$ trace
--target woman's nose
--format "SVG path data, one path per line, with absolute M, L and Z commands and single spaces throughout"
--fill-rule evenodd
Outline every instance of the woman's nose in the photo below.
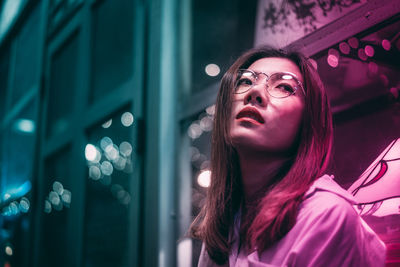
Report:
M 267 103 L 267 99 L 268 100 L 266 95 L 265 88 L 263 87 L 267 86 L 263 83 L 262 83 L 254 85 L 248 92 L 246 92 L 244 99 L 245 104 L 255 104 L 263 106 Z

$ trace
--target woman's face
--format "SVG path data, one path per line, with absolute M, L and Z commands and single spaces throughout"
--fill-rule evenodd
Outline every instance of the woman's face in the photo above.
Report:
M 303 91 L 299 88 L 296 93 L 285 98 L 275 98 L 269 95 L 266 90 L 266 81 L 267 77 L 264 75 L 259 75 L 257 82 L 251 89 L 244 93 L 233 95 L 232 111 L 231 115 L 230 134 L 234 147 L 239 150 L 247 150 L 260 152 L 283 153 L 290 148 L 297 136 L 302 119 L 302 116 L 305 104 Z M 303 83 L 303 78 L 299 69 L 293 62 L 285 58 L 263 58 L 254 62 L 248 69 L 258 73 L 262 72 L 269 76 L 274 73 L 279 72 L 289 72 L 295 74 L 298 79 Z

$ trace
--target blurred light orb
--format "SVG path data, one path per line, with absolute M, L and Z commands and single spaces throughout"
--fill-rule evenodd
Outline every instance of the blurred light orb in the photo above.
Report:
M 112 124 L 112 119 L 109 120 L 102 124 L 102 127 L 106 129 L 110 127 Z
M 337 57 L 338 59 L 340 55 L 340 54 L 338 50 L 333 48 L 330 48 L 328 51 L 328 55 L 333 55 Z
M 193 122 L 189 127 L 188 130 L 188 134 L 190 138 L 195 139 L 199 138 L 203 132 L 200 126 L 197 122 Z
M 100 142 L 100 146 L 103 151 L 110 145 L 114 143 L 113 142 L 109 137 L 106 136 L 102 138 Z
M 382 74 L 379 76 L 380 80 L 385 87 L 389 85 L 389 81 L 388 77 L 384 74 Z
M 35 123 L 33 120 L 27 119 L 19 119 L 15 121 L 14 127 L 17 131 L 25 133 L 33 133 L 35 130 Z
M 358 56 L 361 60 L 366 61 L 368 58 L 366 54 L 365 55 L 365 50 L 361 48 L 359 49 L 358 50 Z
M 24 197 L 20 200 L 19 207 L 20 211 L 24 213 L 27 213 L 29 211 L 30 205 L 30 201 L 25 197 Z
M 114 144 L 110 144 L 110 145 L 106 147 L 105 151 L 107 159 L 112 160 L 112 161 L 117 159 L 119 155 L 119 150 L 118 146 L 117 146 Z
M 375 52 L 373 47 L 369 45 L 366 45 L 364 49 L 365 50 L 365 54 L 369 57 L 373 57 L 374 56 L 374 52 Z
M 99 180 L 101 177 L 101 171 L 99 167 L 97 166 L 90 166 L 89 169 L 89 177 L 93 179 L 94 180 Z
M 117 184 L 113 184 L 111 187 L 111 192 L 114 197 L 117 198 L 118 193 L 121 191 L 123 191 L 123 187 L 121 185 Z
M 211 162 L 208 160 L 206 160 L 202 162 L 200 166 L 200 169 L 203 169 L 201 170 L 205 169 L 209 169 L 211 165 Z
M 220 69 L 218 65 L 211 63 L 212 64 L 208 64 L 205 68 L 205 70 L 206 74 L 212 77 L 218 76 L 220 72 Z
M 125 205 L 128 205 L 130 203 L 131 199 L 131 197 L 129 193 L 127 191 L 123 198 L 120 199 L 120 202 Z
M 91 144 L 87 144 L 85 148 L 85 157 L 87 161 L 94 161 L 96 159 L 97 151 L 95 146 Z
M 377 74 L 378 72 L 378 66 L 374 61 L 373 63 L 372 61 L 368 63 L 368 69 L 371 74 Z
M 122 189 L 117 192 L 117 197 L 119 200 L 123 198 L 127 192 L 124 190 Z
M 206 132 L 211 131 L 213 127 L 213 120 L 210 116 L 206 116 L 201 119 L 199 124 L 201 129 Z
M 339 49 L 341 52 L 342 53 L 346 55 L 348 55 L 350 52 L 350 46 L 345 42 L 343 42 L 339 44 Z
M 11 215 L 17 215 L 20 211 L 18 205 L 18 203 L 14 201 L 9 204 L 9 208 Z
M 13 254 L 13 250 L 8 244 L 5 248 L 5 252 L 8 256 L 12 256 Z
M 197 181 L 200 186 L 205 188 L 209 187 L 211 180 L 211 171 L 209 170 L 202 170 L 198 176 Z
M 132 146 L 129 142 L 125 141 L 121 142 L 121 143 L 119 147 L 120 152 L 123 156 L 128 157 L 131 155 L 132 151 Z
M 121 122 L 123 126 L 128 127 L 132 125 L 134 121 L 134 117 L 131 112 L 126 112 L 122 114 L 121 118 Z
M 127 162 L 126 158 L 122 157 L 118 157 L 117 160 L 116 160 L 113 162 L 114 168 L 120 171 L 124 170 L 126 166 L 126 162 Z
M 112 164 L 108 161 L 103 161 L 101 164 L 101 172 L 105 175 L 110 176 L 113 172 L 113 168 Z
M 318 64 L 314 59 L 310 58 L 309 61 L 314 68 L 315 69 L 317 70 L 318 68 Z
M 11 196 L 9 193 L 6 193 L 3 198 L 5 200 L 9 199 Z
M 68 208 L 71 202 L 72 194 L 69 190 L 68 190 L 64 190 L 63 194 L 62 194 L 61 198 L 64 204 L 65 204 Z
M 191 161 L 193 162 L 197 161 L 200 157 L 200 150 L 199 152 L 198 148 L 192 146 L 190 147 Z
M 52 209 L 51 202 L 50 204 L 49 200 L 46 199 L 45 201 L 44 210 L 45 213 L 51 213 Z
M 53 192 L 54 190 L 57 194 L 62 195 L 63 191 L 64 191 L 64 187 L 63 186 L 60 182 L 56 181 L 53 184 L 52 189 L 53 187 Z
M 49 199 L 51 204 L 54 206 L 58 206 L 61 202 L 59 195 L 56 192 L 52 191 L 51 191 L 49 195 Z
M 206 108 L 206 113 L 211 116 L 214 116 L 215 112 L 215 105 L 212 105 Z
M 396 100 L 398 97 L 399 99 L 400 89 L 395 87 L 391 87 L 390 90 L 390 92 Z
M 383 49 L 386 49 L 384 50 L 389 51 L 391 48 L 391 42 L 389 40 L 385 39 L 382 40 L 382 45 Z
M 332 54 L 330 54 L 329 56 L 328 54 L 327 61 L 327 62 L 331 67 L 336 68 L 338 66 L 339 62 L 339 61 L 338 57 Z
M 347 41 L 350 46 L 351 47 L 355 49 L 358 48 L 359 42 L 357 38 L 353 37 L 349 38 L 351 39 L 347 39 L 349 40 Z

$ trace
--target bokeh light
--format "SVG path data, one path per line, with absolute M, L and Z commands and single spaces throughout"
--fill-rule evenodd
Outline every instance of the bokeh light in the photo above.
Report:
M 330 48 L 328 51 L 328 55 L 333 55 L 337 57 L 338 59 L 340 55 L 340 54 L 338 50 L 333 48 Z
M 132 125 L 134 121 L 134 117 L 131 112 L 126 112 L 122 114 L 121 118 L 121 122 L 123 126 L 128 127 Z
M 93 179 L 94 180 L 99 180 L 101 177 L 101 171 L 99 167 L 94 165 L 95 166 L 90 166 L 89 169 L 89 177 Z
M 202 131 L 206 131 L 207 132 L 212 130 L 213 126 L 213 119 L 209 116 L 204 116 L 200 121 L 199 125 L 202 130 Z
M 14 201 L 10 203 L 9 206 L 9 211 L 10 215 L 17 215 L 20 211 L 18 205 L 19 204 L 15 201 Z
M 350 46 L 351 47 L 355 49 L 358 48 L 359 42 L 357 38 L 353 37 L 352 37 L 347 40 L 349 41 L 347 41 Z
M 51 213 L 52 209 L 52 206 L 49 200 L 46 199 L 44 205 L 44 212 L 47 213 Z
M 382 75 L 379 75 L 380 80 L 383 85 L 384 87 L 385 85 L 385 87 L 389 85 L 389 81 L 388 77 L 384 74 L 380 74 Z
M 35 130 L 35 123 L 33 120 L 27 119 L 19 119 L 15 121 L 14 125 L 14 129 L 20 132 L 27 133 L 33 133 Z
M 101 164 L 101 168 L 100 166 L 101 172 L 105 175 L 110 176 L 113 172 L 113 168 L 112 164 L 108 161 L 103 161 Z
M 339 62 L 339 61 L 338 57 L 332 54 L 331 54 L 329 55 L 328 55 L 327 59 L 327 63 L 332 67 L 334 68 L 338 66 Z
M 94 161 L 96 158 L 97 151 L 95 146 L 91 144 L 87 144 L 85 148 L 85 156 L 86 160 L 90 161 Z
M 369 45 L 366 45 L 364 49 L 365 50 L 365 54 L 369 57 L 373 57 L 375 52 L 373 47 Z
M 112 139 L 106 136 L 102 138 L 100 142 L 100 146 L 103 151 L 110 145 L 114 144 L 113 143 Z
M 215 105 L 212 105 L 206 108 L 206 113 L 211 116 L 214 116 L 215 112 Z
M 194 121 L 189 127 L 188 130 L 188 134 L 190 138 L 195 139 L 199 138 L 201 135 L 203 131 L 200 126 L 197 122 L 198 121 Z
M 56 192 L 52 191 L 51 191 L 49 195 L 49 199 L 50 203 L 54 206 L 58 206 L 61 202 L 59 195 Z
M 314 68 L 315 69 L 317 70 L 318 68 L 318 63 L 315 61 L 317 60 L 315 60 L 311 58 L 310 57 L 309 61 Z
M 63 186 L 60 182 L 56 181 L 53 184 L 53 192 L 54 190 L 57 194 L 62 195 L 63 191 L 64 191 L 64 187 Z
M 114 144 L 111 144 L 107 146 L 104 151 L 105 151 L 105 155 L 107 159 L 112 161 L 117 159 L 119 155 L 119 150 L 118 146 Z
M 379 69 L 377 64 L 376 63 L 371 61 L 371 62 L 368 63 L 368 69 L 369 73 L 373 74 L 377 74 L 378 73 L 378 69 Z
M 390 89 L 390 93 L 392 94 L 395 99 L 398 99 L 399 98 L 400 90 L 400 89 L 395 87 L 391 87 Z
M 197 181 L 200 186 L 205 188 L 209 187 L 211 180 L 211 171 L 209 170 L 202 170 L 198 176 Z
M 106 129 L 110 127 L 112 124 L 112 119 L 109 120 L 102 124 L 102 127 Z
M 121 143 L 119 147 L 119 150 L 121 154 L 122 155 L 126 157 L 130 156 L 132 152 L 132 146 L 129 142 L 125 141 L 121 142 Z
M 348 55 L 350 52 L 350 46 L 345 42 L 343 42 L 339 44 L 339 49 L 341 52 L 342 53 L 346 55 Z
M 194 162 L 198 160 L 200 156 L 200 152 L 199 152 L 198 148 L 191 146 L 190 149 L 191 157 L 191 161 Z
M 72 193 L 68 190 L 64 190 L 61 196 L 61 198 L 65 206 L 68 207 L 70 206 L 72 197 Z
M 5 253 L 9 256 L 12 256 L 13 254 L 13 249 L 10 247 L 12 246 L 6 245 L 5 249 Z
M 366 54 L 365 55 L 365 50 L 361 48 L 359 49 L 358 50 L 358 56 L 361 60 L 366 61 L 368 58 Z
M 19 205 L 19 210 L 24 213 L 27 213 L 29 211 L 30 207 L 30 202 L 26 197 L 22 197 L 24 198 L 21 198 Z
M 382 45 L 383 49 L 387 50 L 388 52 L 391 48 L 391 44 L 389 40 L 385 39 L 382 40 Z
M 126 158 L 122 157 L 118 157 L 117 160 L 113 161 L 114 168 L 120 171 L 125 169 L 127 161 Z
M 214 77 L 219 75 L 220 71 L 220 69 L 218 65 L 214 64 L 209 64 L 205 67 L 205 71 L 207 75 Z

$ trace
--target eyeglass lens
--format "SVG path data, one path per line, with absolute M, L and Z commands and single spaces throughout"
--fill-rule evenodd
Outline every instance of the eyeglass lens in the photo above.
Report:
M 256 74 L 250 71 L 243 70 L 238 73 L 238 80 L 236 86 L 235 93 L 244 93 L 251 89 L 254 86 L 258 84 L 262 81 L 261 75 L 266 76 L 266 89 L 271 96 L 278 98 L 282 98 L 287 97 L 293 94 L 296 90 L 298 86 L 298 82 L 296 78 L 292 75 L 287 73 L 274 73 L 269 77 L 262 73 Z

